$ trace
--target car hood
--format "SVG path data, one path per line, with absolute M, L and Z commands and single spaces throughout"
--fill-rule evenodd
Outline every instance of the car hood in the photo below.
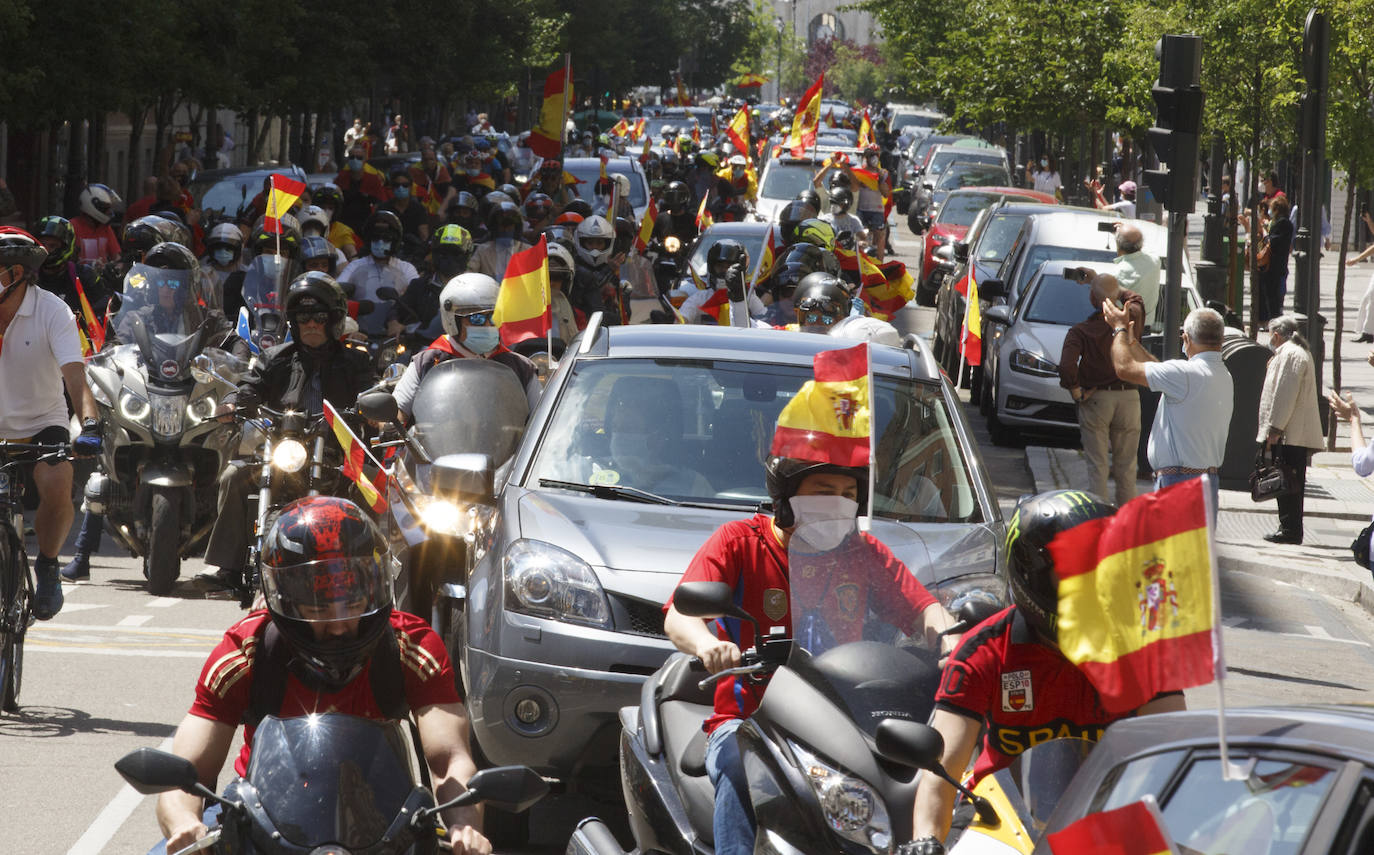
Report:
M 1016 347 L 1037 352 L 1049 360 L 1057 363 L 1061 357 L 1064 340 L 1071 327 L 1053 324 L 1031 322 L 1018 325 L 1011 338 Z

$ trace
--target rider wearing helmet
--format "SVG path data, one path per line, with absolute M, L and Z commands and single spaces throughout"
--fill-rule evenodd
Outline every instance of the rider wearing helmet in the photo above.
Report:
M 800 224 L 805 221 L 817 217 L 818 213 L 816 208 L 804 201 L 794 200 L 784 206 L 778 215 L 778 223 L 780 231 L 780 236 L 784 247 L 792 245 L 798 241 L 797 231 Z
M 578 224 L 575 234 L 577 268 L 573 290 L 569 297 L 573 307 L 587 317 L 598 311 L 603 312 L 603 323 L 609 325 L 624 323 L 618 273 L 612 262 L 616 235 L 613 226 L 602 216 L 590 216 Z
M 243 231 L 233 222 L 221 222 L 213 227 L 205 240 L 206 254 L 201 260 L 202 272 L 220 296 L 219 303 L 225 307 L 226 314 L 232 313 L 236 316 L 241 301 L 242 281 L 244 277 L 242 254 L 244 243 Z M 236 303 L 230 307 L 231 294 Z
M 370 337 L 395 336 L 401 332 L 403 326 L 391 316 L 390 301 L 378 295 L 381 288 L 393 288 L 399 296 L 419 274 L 413 264 L 398 257 L 403 235 L 402 225 L 394 212 L 380 209 L 368 217 L 362 231 L 367 254 L 357 258 L 346 266 L 338 278 L 339 283 L 354 285 L 353 299 L 372 301 L 378 309 L 360 318 L 359 328 Z
M 514 254 L 529 248 L 531 244 L 522 239 L 524 232 L 524 221 L 519 207 L 513 201 L 502 201 L 493 206 L 488 215 L 489 240 L 477 247 L 469 264 L 469 270 L 483 273 L 499 282 L 504 275 L 507 265 Z
M 81 262 L 94 265 L 97 269 L 105 263 L 118 260 L 121 254 L 121 248 L 110 223 L 123 201 L 112 189 L 103 184 L 89 184 L 79 194 L 79 212 L 70 220 L 75 233 L 78 256 Z
M 867 241 L 867 233 L 861 220 L 852 213 L 853 195 L 849 189 L 842 187 L 831 188 L 829 202 L 829 211 L 821 215 L 821 219 L 829 223 L 833 228 L 835 233 L 850 232 L 857 241 Z
M 441 219 L 447 223 L 460 226 L 467 230 L 475 242 L 479 243 L 486 240 L 487 232 L 479 217 L 479 201 L 473 193 L 464 190 L 450 195 L 441 214 Z
M 255 610 L 229 628 L 206 661 L 196 686 L 195 699 L 174 737 L 172 751 L 190 760 L 210 786 L 225 762 L 240 722 L 246 727 L 234 769 L 246 775 L 256 724 L 265 715 L 289 718 L 329 710 L 381 720 L 412 718 L 438 802 L 459 791 L 476 770 L 468 742 L 468 721 L 445 646 L 423 618 L 395 610 L 391 582 L 384 560 L 387 544 L 378 529 L 355 503 L 343 498 L 312 496 L 286 504 L 265 536 L 262 563 L 264 609 Z M 157 818 L 169 851 L 180 851 L 207 834 L 201 797 L 174 790 L 158 797 Z M 444 819 L 455 852 L 468 855 L 490 852 L 490 844 L 477 829 L 480 814 L 472 808 L 445 810 Z M 383 697 L 380 688 L 395 687 L 395 692 Z
M 689 294 L 678 310 L 687 323 L 705 322 L 709 319 L 722 318 L 723 314 L 705 312 L 702 307 L 723 290 L 727 293 L 729 302 L 743 302 L 751 262 L 743 245 L 733 239 L 724 239 L 712 244 L 707 253 L 707 278 L 706 287 L 696 289 Z M 750 316 L 761 316 L 765 310 L 765 306 L 756 294 L 750 293 L 748 297 L 748 308 Z
M 838 278 L 829 272 L 819 271 L 807 275 L 798 285 L 792 298 L 796 309 L 796 327 L 799 331 L 827 334 L 832 326 L 851 313 L 851 296 Z
M 552 202 L 555 215 L 576 197 L 576 193 L 565 180 L 562 162 L 556 159 L 546 159 L 541 162 L 538 169 L 538 183 L 535 190 L 548 196 Z
M 563 349 L 577 333 L 578 329 L 575 313 L 567 295 L 572 290 L 576 269 L 575 252 L 558 241 L 550 240 L 547 245 L 549 274 L 551 291 L 553 328 L 552 333 L 554 356 L 561 356 Z
M 542 392 L 535 366 L 529 359 L 511 351 L 502 344 L 493 317 L 499 285 L 493 278 L 481 273 L 469 272 L 454 277 L 441 291 L 439 311 L 445 333 L 427 347 L 415 355 L 398 381 L 393 392 L 401 413 L 409 421 L 411 404 L 425 375 L 436 365 L 453 358 L 486 358 L 506 365 L 514 371 L 526 391 L 529 405 L 532 411 Z
M 827 554 L 831 577 L 823 582 L 829 592 L 816 621 L 842 643 L 861 639 L 846 637 L 840 590 L 859 591 L 859 600 L 908 635 L 922 638 L 933 647 L 941 643 L 938 634 L 955 623 L 948 613 L 884 544 L 854 526 L 867 501 L 868 470 L 838 463 L 773 456 L 765 462 L 767 491 L 772 501 L 773 517 L 761 513 L 724 524 L 700 547 L 680 581 L 726 582 L 735 592 L 734 601 L 766 627 L 781 626 L 788 636 L 801 626 L 802 616 L 792 614 L 788 554 L 794 535 L 806 544 L 803 551 Z M 723 855 L 743 855 L 754 851 L 755 823 L 736 730 L 757 708 L 768 684 L 726 677 L 715 684 L 713 716 L 708 719 L 707 773 L 716 791 L 713 822 L 715 850 Z M 740 665 L 740 651 L 757 644 L 750 621 L 708 621 L 679 613 L 670 598 L 664 625 L 668 636 L 678 649 L 697 657 L 711 674 Z M 848 621 L 848 625 L 860 630 L 862 622 Z
M 661 207 L 656 219 L 653 234 L 653 239 L 663 243 L 670 237 L 676 238 L 679 243 L 679 252 L 684 252 L 699 233 L 693 209 L 691 192 L 686 183 L 679 180 L 673 180 L 668 183 L 661 193 Z
M 522 207 L 526 224 L 526 229 L 523 239 L 532 244 L 540 230 L 553 223 L 555 216 L 553 200 L 546 194 L 536 191 L 531 193 L 525 198 Z
M 731 156 L 723 167 L 715 173 L 716 177 L 729 180 L 733 195 L 752 203 L 757 202 L 757 181 L 754 171 L 750 168 L 747 158 L 741 154 L 736 154 Z
M 449 224 L 438 229 L 429 241 L 429 263 L 424 273 L 410 282 L 396 307 L 398 320 L 405 324 L 419 323 L 415 334 L 426 342 L 431 341 L 443 332 L 439 316 L 440 294 L 449 281 L 465 271 L 475 248 L 471 235 L 460 226 Z
M 77 258 L 75 232 L 69 221 L 62 217 L 52 215 L 40 219 L 33 234 L 47 252 L 47 257 L 40 267 L 35 282 L 42 288 L 61 297 L 72 311 L 89 338 L 89 330 L 85 329 L 86 321 L 80 294 L 84 295 L 96 317 L 103 316 L 107 295 L 94 268 Z
M 361 240 L 353 229 L 338 219 L 337 215 L 343 204 L 343 195 L 338 186 L 332 183 L 325 183 L 314 190 L 312 194 L 313 206 L 320 208 L 327 220 L 328 229 L 326 236 L 331 244 L 343 252 L 347 260 L 352 260 L 363 246 Z
M 973 772 L 974 781 L 1011 764 L 1032 742 L 1032 734 L 1051 727 L 1055 735 L 1097 741 L 1110 722 L 1125 716 L 1107 714 L 1087 676 L 1064 657 L 1057 644 L 1058 584 L 1049 545 L 1057 534 L 1091 520 L 1112 516 L 1117 509 L 1098 497 L 1079 491 L 1061 489 L 1021 499 L 1007 527 L 1007 570 L 1012 604 L 964 634 L 965 640 L 948 659 L 930 723 L 944 737 L 944 768 L 965 770 L 982 731 L 985 735 Z M 904 855 L 939 855 L 950 826 L 955 790 L 934 776 L 922 776 L 915 796 L 913 842 L 897 848 Z M 1140 714 L 1184 709 L 1181 691 L 1159 695 L 1136 711 Z M 1008 703 L 1009 677 L 1015 681 L 1009 689 L 1022 693 L 1022 704 Z
M 303 272 L 318 271 L 334 277 L 337 272 L 340 253 L 323 237 L 316 235 L 305 238 L 301 243 L 299 255 Z

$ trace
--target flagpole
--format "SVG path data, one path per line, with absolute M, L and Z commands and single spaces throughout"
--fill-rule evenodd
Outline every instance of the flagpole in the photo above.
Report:
M 570 52 L 565 52 L 564 57 L 565 74 L 563 90 L 563 102 L 562 117 L 559 129 L 559 156 L 561 161 L 563 157 L 567 134 L 566 126 L 568 121 L 571 80 L 570 79 Z
M 1230 761 L 1226 724 L 1226 711 L 1224 695 L 1225 660 L 1223 642 L 1221 604 L 1218 566 L 1216 560 L 1215 530 L 1218 510 L 1212 483 L 1218 476 L 1206 472 L 1199 479 L 1206 513 L 1207 527 L 1209 572 L 1213 596 L 1212 621 L 1214 672 L 1217 691 L 1218 731 L 1218 744 L 1223 781 L 1242 781 L 1248 778 L 1247 769 Z
M 877 450 L 875 423 L 875 393 L 871 345 L 866 345 L 865 350 L 869 413 L 869 452 L 867 513 L 858 519 L 858 529 L 865 532 L 870 531 L 875 509 Z
M 545 246 L 545 256 L 544 265 L 545 275 L 542 282 L 547 310 L 549 314 L 549 322 L 546 334 L 546 347 L 548 354 L 548 360 L 551 374 L 557 367 L 557 363 L 552 345 L 553 339 L 553 318 L 551 295 L 551 281 L 548 271 L 547 248 L 547 236 L 541 236 L 541 241 Z M 560 331 L 563 335 L 567 335 L 566 331 Z

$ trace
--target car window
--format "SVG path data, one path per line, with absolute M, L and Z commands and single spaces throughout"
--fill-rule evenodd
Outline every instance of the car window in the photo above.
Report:
M 1112 250 L 1059 247 L 1044 245 L 1037 245 L 1030 248 L 1022 262 L 1012 292 L 1015 296 L 1022 292 L 1035 272 L 1043 262 L 1052 258 L 1085 261 L 1111 261 L 1116 257 Z
M 983 154 L 975 150 L 961 148 L 959 149 L 947 149 L 934 153 L 928 171 L 931 175 L 937 175 L 943 172 L 946 167 L 957 160 L 972 161 L 1000 164 L 1004 161 L 1000 153 Z
M 216 210 L 231 217 L 245 209 L 262 189 L 263 175 L 257 174 L 244 177 L 233 177 L 220 180 L 212 184 L 200 184 L 193 182 L 189 185 L 188 190 L 203 211 Z
M 721 240 L 729 239 L 739 242 L 745 249 L 752 267 L 759 259 L 766 231 L 761 229 L 753 230 L 747 233 L 733 232 L 729 233 L 715 229 L 708 229 L 700 238 L 688 261 L 692 269 L 704 280 L 706 276 L 707 255 L 711 247 Z
M 1017 236 L 1029 214 L 995 214 L 984 228 L 982 236 L 977 245 L 976 258 L 985 262 L 999 262 L 1003 260 L 1014 244 Z
M 774 199 L 791 199 L 804 190 L 812 188 L 813 166 L 809 163 L 787 163 L 775 162 L 765 175 L 759 192 L 759 196 Z
M 961 194 L 952 194 L 945 199 L 936 218 L 936 222 L 960 225 L 971 225 L 980 211 L 992 204 L 999 198 L 998 194 L 992 193 L 965 193 Z
M 764 469 L 778 415 L 812 373 L 810 367 L 749 362 L 626 358 L 580 361 L 559 396 L 526 480 L 534 488 L 543 479 L 633 487 L 683 502 L 729 503 L 747 510 L 767 500 Z M 876 515 L 902 521 L 973 522 L 982 521 L 966 457 L 960 446 L 939 386 L 878 377 L 875 381 L 875 426 L 878 450 Z
M 1023 314 L 1026 321 L 1071 326 L 1084 320 L 1094 312 L 1087 285 L 1065 279 L 1061 274 L 1046 272 L 1030 294 Z
M 574 164 L 568 167 L 568 171 L 582 183 L 573 185 L 578 196 L 595 206 L 596 202 L 595 187 L 600 178 L 599 166 L 595 164 L 588 165 Z M 610 160 L 607 166 L 608 174 L 627 174 L 630 178 L 630 194 L 629 199 L 631 206 L 637 208 L 647 205 L 647 199 L 644 182 L 640 180 L 628 162 L 624 161 Z
M 941 177 L 937 184 L 937 189 L 950 190 L 966 187 L 978 187 L 1005 186 L 1010 183 L 1010 176 L 1007 170 L 998 166 L 975 166 L 960 164 L 947 170 Z

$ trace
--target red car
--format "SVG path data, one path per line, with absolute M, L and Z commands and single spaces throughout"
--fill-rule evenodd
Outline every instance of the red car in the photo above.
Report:
M 934 254 L 939 247 L 953 244 L 964 237 L 980 210 L 1003 199 L 1057 205 L 1057 200 L 1051 195 L 1028 189 L 1009 187 L 971 187 L 953 191 L 944 199 L 923 238 L 921 273 L 917 289 L 917 304 L 932 307 L 940 283 L 936 274 L 939 270 Z

